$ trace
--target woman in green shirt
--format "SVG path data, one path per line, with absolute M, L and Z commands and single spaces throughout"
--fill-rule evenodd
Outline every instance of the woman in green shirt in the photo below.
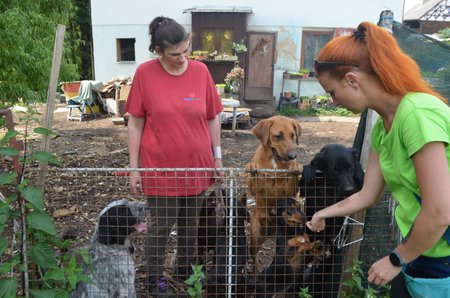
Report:
M 377 285 L 384 285 L 391 282 L 391 297 L 422 297 L 409 287 L 416 282 L 431 282 L 433 290 L 439 290 L 440 294 L 450 293 L 450 245 L 446 235 L 450 220 L 450 109 L 445 98 L 432 89 L 421 77 L 418 65 L 400 49 L 392 35 L 384 29 L 368 22 L 362 22 L 352 35 L 338 37 L 329 42 L 320 52 L 315 62 L 317 78 L 324 89 L 332 96 L 334 104 L 344 107 L 354 112 L 360 112 L 366 109 L 372 109 L 380 115 L 372 130 L 371 149 L 363 187 L 361 191 L 336 204 L 318 211 L 307 224 L 312 231 L 320 231 L 324 229 L 326 218 L 349 215 L 368 208 L 374 205 L 387 185 L 398 204 L 395 213 L 395 218 L 403 237 L 402 242 L 388 255 L 373 264 L 368 273 L 368 281 Z M 406 274 L 399 274 L 402 270 Z

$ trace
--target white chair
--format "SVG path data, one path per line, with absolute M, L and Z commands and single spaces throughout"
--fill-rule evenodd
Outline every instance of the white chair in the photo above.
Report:
M 97 116 L 92 108 L 92 104 L 94 104 L 94 96 L 101 98 L 100 93 L 97 91 L 104 85 L 103 82 L 97 81 L 93 81 L 85 80 L 81 82 L 80 87 L 78 93 L 78 95 L 72 98 L 68 99 L 68 106 L 67 104 L 68 111 L 67 120 L 77 120 L 81 121 L 88 115 L 93 115 L 95 119 Z M 79 113 L 73 114 L 73 109 L 78 110 Z M 89 113 L 85 112 L 89 109 Z

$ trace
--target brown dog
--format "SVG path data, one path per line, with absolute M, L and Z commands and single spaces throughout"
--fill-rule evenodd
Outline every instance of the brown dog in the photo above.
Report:
M 286 198 L 295 197 L 298 190 L 299 182 L 299 174 L 302 170 L 302 165 L 296 160 L 297 156 L 297 149 L 301 132 L 301 126 L 296 120 L 282 116 L 274 116 L 270 118 L 262 120 L 253 127 L 252 133 L 260 139 L 261 144 L 257 149 L 253 157 L 251 162 L 246 165 L 246 170 L 252 174 L 246 179 L 249 192 L 255 199 L 256 205 L 252 212 L 251 217 L 252 249 L 255 254 L 257 247 L 263 243 L 266 236 L 273 234 L 273 217 L 269 212 L 276 204 L 277 200 Z M 275 172 L 259 171 L 263 169 L 289 170 L 289 173 L 283 172 Z

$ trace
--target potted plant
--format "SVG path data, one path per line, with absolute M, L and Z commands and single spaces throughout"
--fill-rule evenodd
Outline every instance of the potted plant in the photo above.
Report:
M 284 99 L 290 99 L 292 97 L 292 93 L 289 91 L 284 91 L 283 94 Z
M 245 76 L 245 73 L 243 67 L 242 69 L 236 61 L 234 67 L 230 72 L 226 74 L 225 81 L 226 84 L 232 93 L 237 94 L 239 90 L 240 85 L 243 80 Z
M 238 53 L 243 53 L 247 52 L 247 48 L 245 44 L 243 43 L 236 43 L 234 41 L 232 47 L 235 52 L 235 53 L 240 54 Z
M 306 68 L 300 68 L 299 73 L 303 76 L 301 77 L 305 78 L 309 77 L 310 71 L 310 69 Z
M 195 50 L 197 51 L 193 51 L 192 54 L 194 57 L 194 59 L 199 61 L 203 60 L 207 60 L 209 52 L 204 50 Z
M 218 94 L 222 94 L 225 93 L 225 88 L 226 84 L 222 83 L 223 84 L 217 84 L 215 85 L 217 90 Z

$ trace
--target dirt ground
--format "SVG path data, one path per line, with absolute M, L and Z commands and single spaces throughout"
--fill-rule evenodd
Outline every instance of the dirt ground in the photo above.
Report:
M 85 167 L 104 168 L 127 167 L 128 163 L 127 136 L 127 128 L 123 125 L 115 125 L 112 121 L 112 116 L 102 115 L 95 118 L 89 118 L 81 122 L 66 120 L 67 112 L 63 104 L 55 110 L 53 118 L 53 129 L 57 135 L 50 142 L 50 151 L 56 154 L 62 162 L 64 167 Z M 303 164 L 307 164 L 320 150 L 327 143 L 340 143 L 347 146 L 352 146 L 358 123 L 358 118 L 325 117 L 320 122 L 318 118 L 299 118 L 302 130 L 300 141 L 298 160 Z M 234 138 L 231 133 L 231 125 L 223 125 L 221 138 L 224 167 L 244 167 L 250 160 L 260 141 L 250 132 L 252 124 L 261 119 L 252 119 L 247 123 L 240 123 Z

